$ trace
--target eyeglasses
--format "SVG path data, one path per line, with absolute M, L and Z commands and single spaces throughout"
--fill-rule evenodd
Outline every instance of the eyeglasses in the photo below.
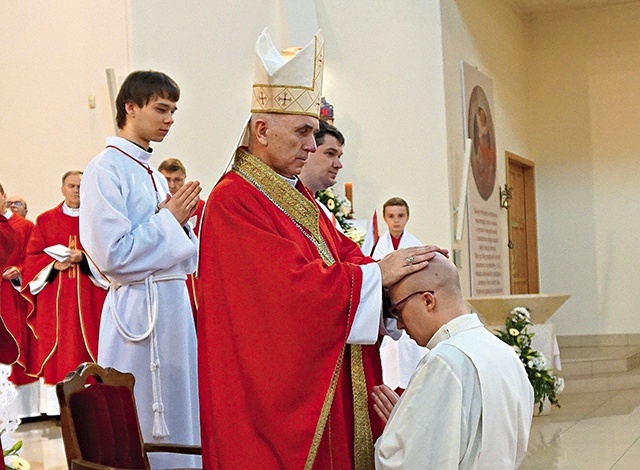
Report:
M 410 294 L 394 304 L 390 305 L 388 308 L 389 313 L 397 320 L 400 315 L 401 311 L 400 306 L 408 301 L 412 297 L 418 294 L 423 294 L 428 292 L 429 293 L 434 294 L 434 291 L 430 290 L 424 291 L 418 291 Z
M 16 207 L 21 207 L 25 204 L 21 201 L 6 201 L 5 203 L 5 207 L 11 207 L 12 205 Z

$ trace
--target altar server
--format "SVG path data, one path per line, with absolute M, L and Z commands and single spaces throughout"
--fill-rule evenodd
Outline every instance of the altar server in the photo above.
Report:
M 417 365 L 428 350 L 420 346 L 403 331 L 399 339 L 395 340 L 388 335 L 383 338 L 380 349 L 380 353 L 382 365 L 383 383 L 400 394 L 405 389 Z M 409 220 L 409 207 L 407 202 L 399 197 L 393 197 L 385 202 L 383 206 L 383 217 L 388 229 L 378 241 L 373 252 L 372 257 L 377 261 L 397 249 L 423 245 L 418 239 L 406 230 L 406 226 Z
M 165 74 L 153 71 L 138 71 L 130 74 L 123 83 L 116 99 L 118 136 L 107 138 L 106 149 L 95 157 L 86 168 L 81 187 L 80 236 L 87 252 L 111 283 L 102 314 L 98 350 L 98 364 L 134 373 L 136 378 L 135 397 L 144 441 L 189 444 L 200 444 L 199 432 L 195 329 L 185 282 L 187 275 L 195 270 L 197 257 L 197 239 L 188 221 L 198 205 L 199 182 L 188 182 L 171 196 L 166 180 L 149 162 L 152 156 L 151 142 L 162 142 L 172 125 L 180 93 L 178 85 Z M 152 467 L 174 468 L 194 466 L 197 460 L 191 456 L 150 455 Z

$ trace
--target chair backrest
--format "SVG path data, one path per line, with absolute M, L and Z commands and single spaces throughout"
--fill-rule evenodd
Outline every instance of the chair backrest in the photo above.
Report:
M 138 420 L 133 390 L 135 379 L 132 374 L 120 372 L 112 368 L 105 368 L 93 363 L 83 363 L 56 385 L 56 391 L 60 407 L 60 418 L 64 445 L 69 469 L 74 458 L 121 469 L 150 469 L 149 462 L 143 447 L 143 441 Z

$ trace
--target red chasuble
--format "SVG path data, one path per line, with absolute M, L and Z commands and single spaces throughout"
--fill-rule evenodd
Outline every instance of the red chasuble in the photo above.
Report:
M 4 270 L 15 246 L 15 234 L 13 230 L 10 226 L 7 219 L 2 215 L 0 215 L 0 273 Z M 0 314 L 0 363 L 9 364 L 13 364 L 18 358 L 19 351 L 17 343 L 15 339 L 7 329 Z
M 25 372 L 25 368 L 37 351 L 36 341 L 32 331 L 27 327 L 26 318 L 31 306 L 28 302 L 12 284 L 9 280 L 2 278 L 0 284 L 0 313 L 8 331 L 17 341 L 19 348 L 19 358 L 12 368 L 12 372 L 9 378 L 16 385 L 22 385 L 34 382 L 37 378 L 28 376 Z M 21 272 L 27 244 L 33 228 L 33 223 L 15 214 L 7 220 L 15 235 L 15 245 L 5 267 L 16 266 Z
M 257 188 L 234 171 L 225 175 L 209 196 L 200 238 L 200 302 L 198 314 L 199 366 L 203 468 L 214 469 L 259 468 L 326 468 L 349 469 L 354 467 L 354 394 L 352 390 L 351 347 L 346 342 L 360 299 L 362 272 L 358 265 L 371 262 L 352 241 L 340 234 L 317 206 L 306 189 L 301 185 L 307 205 L 292 200 L 291 190 L 301 196 L 294 188 L 277 187 L 273 180 L 288 184 L 262 164 L 262 186 L 271 186 L 271 192 L 283 191 L 274 201 L 288 209 L 294 208 L 296 222 Z M 357 378 L 364 388 L 364 419 L 368 425 L 371 412 L 367 413 L 368 393 L 381 378 L 377 347 L 362 347 L 367 383 Z M 315 220 L 324 243 L 314 244 L 314 237 L 305 227 L 309 217 Z M 371 438 L 376 439 L 382 428 L 377 416 Z
M 63 379 L 67 373 L 75 369 L 81 362 L 96 362 L 100 319 L 102 308 L 106 295 L 106 290 L 94 285 L 88 275 L 82 272 L 78 264 L 74 264 L 68 269 L 57 273 L 52 281 L 48 283 L 35 297 L 35 310 L 29 315 L 28 322 L 38 337 L 38 355 L 29 366 L 28 372 L 43 376 L 46 384 L 55 384 Z M 69 248 L 83 251 L 79 238 L 79 218 L 64 214 L 60 205 L 40 215 L 37 219 L 33 234 L 27 248 L 23 278 L 23 291 L 28 292 L 28 284 L 55 260 L 44 252 L 45 248 L 59 244 Z

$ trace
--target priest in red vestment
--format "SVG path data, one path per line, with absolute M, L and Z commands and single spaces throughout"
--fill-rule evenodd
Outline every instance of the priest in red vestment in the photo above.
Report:
M 158 167 L 158 171 L 160 171 L 167 180 L 169 190 L 172 196 L 185 184 L 187 175 L 185 166 L 178 158 L 170 158 L 162 161 Z M 186 282 L 192 310 L 194 317 L 196 321 L 198 308 L 197 297 L 197 279 L 194 272 L 187 275 Z M 204 200 L 199 199 L 197 207 L 189 221 L 190 226 L 198 237 L 199 235 L 200 226 L 205 204 Z
M 338 232 L 297 177 L 310 152 L 316 151 L 314 132 L 318 127 L 324 45 L 319 34 L 286 65 L 265 30 L 258 39 L 257 50 L 259 57 L 254 84 L 252 115 L 231 170 L 218 183 L 208 199 L 200 236 L 200 306 L 198 313 L 200 403 L 204 469 L 260 468 L 323 469 L 373 468 L 373 440 L 381 431 L 380 422 L 370 413 L 368 395 L 380 376 L 379 359 L 374 345 L 381 329 L 382 287 L 396 282 L 404 276 L 425 267 L 437 248 L 423 247 L 399 250 L 377 263 L 362 254 L 357 245 Z
M 0 208 L 5 211 L 4 215 L 14 234 L 15 243 L 2 270 L 2 277 L 0 281 L 0 315 L 7 330 L 17 342 L 19 347 L 19 357 L 13 365 L 11 374 L 9 378 L 14 385 L 24 385 L 37 381 L 36 377 L 29 376 L 25 372 L 26 368 L 36 353 L 36 341 L 33 332 L 27 327 L 26 318 L 30 308 L 29 304 L 25 298 L 21 296 L 20 291 L 22 283 L 22 275 L 23 263 L 27 244 L 33 228 L 33 223 L 23 218 L 19 215 L 6 208 L 6 194 L 0 185 Z
M 62 177 L 62 193 L 65 199 L 59 205 L 41 214 L 36 220 L 35 227 L 27 248 L 23 276 L 23 289 L 35 298 L 35 307 L 27 321 L 38 337 L 38 355 L 31 365 L 29 372 L 43 377 L 45 384 L 54 385 L 83 362 L 96 362 L 100 318 L 108 284 L 84 251 L 79 236 L 79 193 L 82 171 L 69 171 Z
M 15 243 L 15 235 L 8 222 L 8 220 L 4 215 L 0 215 L 0 247 L 3 247 L 0 251 L 0 272 L 4 271 L 7 262 L 12 253 Z M 13 364 L 18 358 L 18 346 L 14 338 L 7 329 L 0 314 L 0 363 L 9 364 Z

